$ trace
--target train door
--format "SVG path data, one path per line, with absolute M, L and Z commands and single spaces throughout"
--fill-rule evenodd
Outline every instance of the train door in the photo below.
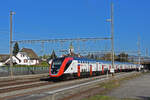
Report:
M 90 65 L 90 76 L 92 76 L 92 65 Z
M 111 66 L 111 65 L 109 65 L 109 72 L 110 74 Z
M 96 63 L 96 75 L 98 75 L 98 67 L 99 63 L 97 61 Z
M 96 62 L 96 72 L 98 72 L 98 64 L 100 63 Z
M 75 62 L 73 62 L 70 67 L 70 73 L 73 73 L 71 74 L 75 73 L 75 69 L 74 71 L 75 66 L 77 66 Z
M 102 63 L 100 63 L 99 68 L 99 72 L 101 75 L 102 71 Z
M 105 65 L 103 63 L 102 68 L 102 74 L 104 74 L 104 67 Z
M 120 64 L 120 72 L 122 72 L 122 66 Z
M 77 76 L 80 77 L 80 64 L 78 64 L 77 69 L 78 73 L 77 71 Z

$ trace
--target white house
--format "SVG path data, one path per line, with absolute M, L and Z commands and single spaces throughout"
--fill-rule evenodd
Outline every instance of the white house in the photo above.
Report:
M 21 52 L 20 50 L 17 55 L 12 57 L 13 61 L 13 63 L 16 63 L 18 65 L 38 65 L 39 64 L 39 60 L 38 57 L 35 52 L 31 49 L 27 48 L 23 48 L 22 50 L 21 48 Z M 5 63 L 7 63 L 11 60 L 9 58 Z
M 5 65 L 5 61 L 9 58 L 10 55 L 6 54 L 0 54 L 0 66 L 4 66 Z
M 2 62 L 0 62 L 0 66 L 3 66 L 5 64 Z

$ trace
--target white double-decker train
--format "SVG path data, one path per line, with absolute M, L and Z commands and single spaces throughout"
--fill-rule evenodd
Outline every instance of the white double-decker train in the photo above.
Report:
M 68 57 L 60 57 L 62 58 L 57 58 L 52 61 L 50 65 L 49 72 L 49 76 L 52 78 L 57 78 L 62 79 L 76 77 L 76 78 L 81 77 L 95 76 L 98 75 L 106 74 L 107 72 L 110 73 L 112 66 L 111 61 L 94 60 L 84 58 Z M 143 67 L 144 66 L 136 64 L 128 63 L 115 62 L 114 64 L 114 68 L 113 68 L 115 72 L 124 72 L 135 71 L 140 71 Z

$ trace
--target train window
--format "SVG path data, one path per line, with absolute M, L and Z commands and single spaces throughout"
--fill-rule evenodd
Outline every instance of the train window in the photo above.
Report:
M 60 58 L 62 59 L 55 59 L 52 64 L 54 68 L 58 68 L 59 69 L 64 59 L 65 58 Z

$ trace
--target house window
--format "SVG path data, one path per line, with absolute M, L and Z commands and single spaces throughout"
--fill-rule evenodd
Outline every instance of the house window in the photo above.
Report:
M 22 54 L 21 53 L 21 57 L 24 57 L 26 55 Z
M 32 63 L 33 63 L 33 60 L 29 61 Z
M 24 63 L 27 63 L 29 61 L 26 59 L 24 59 Z

